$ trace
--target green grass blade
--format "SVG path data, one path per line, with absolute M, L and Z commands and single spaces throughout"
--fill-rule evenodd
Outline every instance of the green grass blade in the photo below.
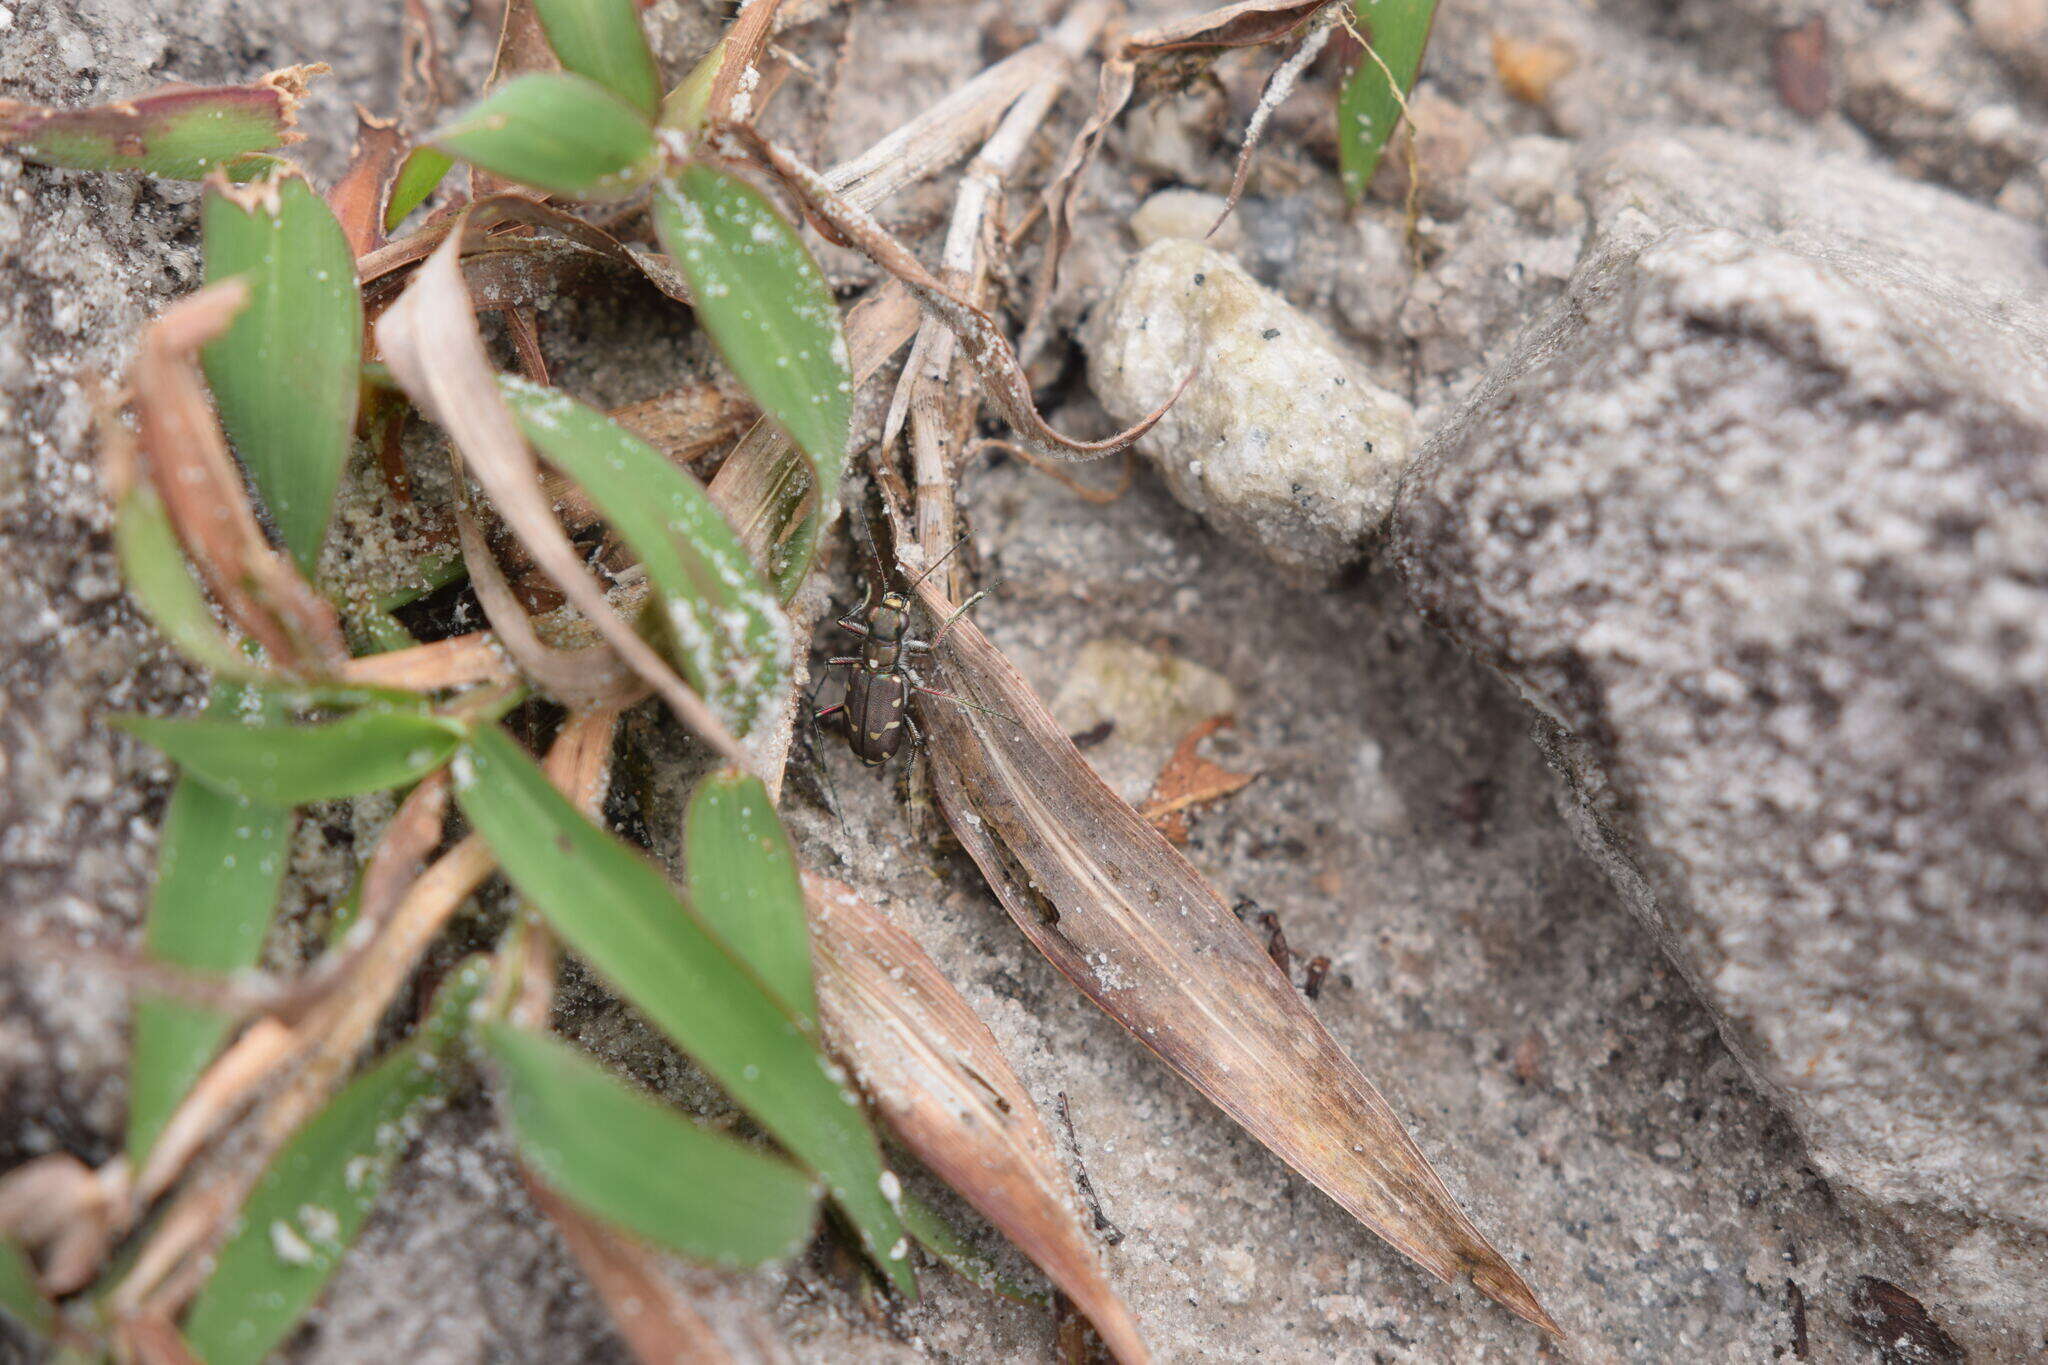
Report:
M 55 1324 L 55 1311 L 38 1287 L 34 1270 L 26 1254 L 12 1241 L 0 1237 L 0 1313 L 38 1338 L 47 1338 Z
M 363 318 L 353 255 L 333 212 L 299 173 L 284 167 L 242 189 L 209 185 L 201 209 L 207 280 L 241 277 L 250 285 L 250 300 L 223 335 L 205 347 L 202 359 L 224 426 L 289 551 L 308 573 L 319 557 L 341 472 L 350 453 L 359 387 Z
M 227 794 L 283 807 L 383 790 L 414 781 L 447 761 L 467 731 L 461 723 L 415 710 L 366 709 L 331 722 L 305 725 L 276 723 L 249 724 L 218 718 L 177 719 L 129 715 L 112 718 L 115 725 L 163 751 L 204 782 Z
M 415 148 L 407 155 L 394 179 L 383 222 L 385 232 L 390 233 L 430 196 L 454 165 L 454 158 L 434 147 L 421 146 Z
M 936 1259 L 974 1286 L 1024 1305 L 1050 1308 L 1055 1296 L 1046 1287 L 1026 1288 L 1007 1277 L 994 1262 L 968 1241 L 939 1210 L 906 1187 L 900 1203 L 904 1223 L 912 1238 Z
M 432 144 L 495 175 L 551 193 L 582 199 L 616 198 L 632 192 L 650 175 L 656 147 L 648 117 L 594 81 L 565 71 L 522 75 L 500 87 L 431 137 Z
M 696 309 L 726 361 L 764 413 L 774 419 L 812 463 L 819 484 L 818 508 L 835 507 L 849 434 L 853 388 L 839 312 L 823 274 L 791 226 L 757 190 L 731 174 L 705 163 L 689 165 L 657 186 L 653 201 L 655 223 L 663 246 L 689 280 Z
M 1401 100 L 1413 89 L 1433 22 L 1437 0 L 1355 0 L 1358 25 L 1380 60 L 1366 52 L 1339 96 L 1337 124 L 1341 171 L 1347 192 L 1354 201 L 1362 197 L 1401 118 Z M 1399 96 L 1388 79 L 1389 72 L 1399 84 Z
M 641 24 L 635 0 L 535 0 L 534 7 L 552 48 L 567 70 L 593 79 L 651 118 L 661 103 L 661 77 Z
M 484 1038 L 501 1080 L 507 1117 L 523 1158 L 547 1184 L 586 1211 L 674 1252 L 718 1264 L 752 1266 L 790 1254 L 808 1239 L 815 1216 L 817 1189 L 808 1176 L 784 1161 L 713 1132 L 616 1080 L 585 1055 L 544 1036 L 503 1024 L 488 1025 Z
M 197 180 L 238 155 L 280 145 L 291 128 L 297 97 L 289 82 L 267 81 L 248 86 L 177 90 L 81 109 L 41 108 L 0 100 L 0 146 L 34 162 L 65 168 L 100 171 L 137 171 L 165 178 Z
M 576 953 L 693 1057 L 803 1165 L 821 1177 L 880 1267 L 905 1293 L 915 1293 L 901 1223 L 882 1187 L 883 1166 L 875 1138 L 838 1070 L 821 1054 L 810 1032 L 677 895 L 657 868 L 580 815 L 550 784 L 539 768 L 500 728 L 481 727 L 454 763 L 455 789 L 463 810 L 519 891 Z
M 815 1025 L 817 1012 L 805 896 L 795 853 L 761 779 L 727 768 L 702 778 L 690 798 L 685 817 L 685 863 L 690 900 L 701 915 L 734 951 L 747 959 L 771 990 Z
M 779 713 L 789 674 L 790 636 L 775 593 L 761 578 L 733 530 L 700 483 L 649 446 L 595 410 L 553 390 L 508 377 L 500 383 L 526 435 L 544 458 L 578 483 L 644 564 L 658 597 L 658 639 L 670 659 L 734 732 L 743 737 L 762 721 Z
M 290 810 L 226 795 L 188 776 L 179 780 L 166 811 L 145 940 L 151 958 L 191 969 L 225 973 L 254 966 L 275 913 L 292 827 Z M 184 1001 L 145 995 L 136 1000 L 126 1152 L 132 1169 L 140 1170 L 165 1122 L 216 1053 L 231 1023 L 227 1015 Z
M 123 495 L 116 511 L 115 548 L 127 589 L 162 635 L 187 658 L 219 676 L 236 677 L 254 673 L 251 662 L 235 649 L 217 623 L 191 570 L 159 496 L 148 484 L 138 483 Z
M 487 963 L 477 958 L 459 968 L 437 998 L 429 1019 L 414 1039 L 350 1083 L 282 1148 L 245 1203 L 237 1231 L 221 1252 L 183 1327 L 196 1356 L 212 1365 L 259 1365 L 312 1306 L 362 1225 L 414 1135 L 424 1110 L 445 1093 L 448 1053 L 488 975 Z

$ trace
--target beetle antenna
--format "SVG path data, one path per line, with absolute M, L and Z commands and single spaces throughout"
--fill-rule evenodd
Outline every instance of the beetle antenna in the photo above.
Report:
M 923 570 L 909 585 L 909 591 L 913 592 L 969 540 L 968 534 L 963 534 L 943 553 Z
M 913 683 L 914 688 L 922 694 L 957 705 L 965 709 L 1005 720 L 1022 728 L 1022 722 L 1015 717 L 1005 712 L 969 701 L 956 695 Z

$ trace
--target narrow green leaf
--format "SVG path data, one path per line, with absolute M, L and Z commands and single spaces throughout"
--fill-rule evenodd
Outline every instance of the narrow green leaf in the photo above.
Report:
M 166 810 L 145 940 L 149 955 L 160 961 L 197 970 L 227 973 L 255 965 L 275 911 L 293 823 L 290 810 L 230 796 L 188 776 L 180 778 Z M 145 995 L 136 1000 L 126 1152 L 132 1169 L 140 1169 L 164 1124 L 217 1051 L 232 1021 L 225 1014 L 183 1001 Z M 217 715 L 236 703 L 223 693 L 211 708 Z
M 239 276 L 250 285 L 250 300 L 225 334 L 205 347 L 202 358 L 224 425 L 289 551 L 309 573 L 321 551 L 340 475 L 350 452 L 359 386 L 363 317 L 353 255 L 333 212 L 299 173 L 286 167 L 241 189 L 209 184 L 201 213 L 208 282 Z
M 158 630 L 187 658 L 218 675 L 234 677 L 252 674 L 251 662 L 235 649 L 213 617 L 203 592 L 190 569 L 159 495 L 146 483 L 137 483 L 123 496 L 116 511 L 115 546 L 126 587 Z
M 237 1231 L 221 1252 L 183 1327 L 190 1346 L 207 1365 L 259 1365 L 312 1306 L 362 1225 L 430 1105 L 444 1096 L 450 1049 L 488 976 L 488 963 L 474 958 L 451 976 L 415 1038 L 350 1083 L 285 1145 L 245 1202 Z
M 795 853 L 761 779 L 726 767 L 703 778 L 692 794 L 685 816 L 685 860 L 690 902 L 734 951 L 747 959 L 768 986 L 787 1004 L 815 1024 L 817 1012 L 805 896 Z
M 645 115 L 595 82 L 567 71 L 521 75 L 497 89 L 430 139 L 436 146 L 493 174 L 554 194 L 583 199 L 617 198 L 634 191 L 651 173 L 656 148 L 651 127 Z
M 98 171 L 137 171 L 173 179 L 199 179 L 238 155 L 281 144 L 291 127 L 299 88 L 290 81 L 267 80 L 250 86 L 214 87 L 170 91 L 78 110 L 43 108 L 0 99 L 0 146 L 44 165 Z
M 580 815 L 509 736 L 495 726 L 479 728 L 454 764 L 456 795 L 473 827 L 485 838 L 509 879 L 573 950 L 692 1056 L 800 1162 L 821 1177 L 886 1275 L 905 1293 L 915 1293 L 900 1221 L 885 1190 L 880 1151 L 841 1072 L 820 1053 L 810 1030 L 769 992 L 749 966 L 717 937 L 650 863 Z
M 544 1036 L 501 1023 L 486 1026 L 485 1039 L 503 1084 L 507 1116 L 523 1157 L 550 1187 L 594 1215 L 686 1256 L 725 1265 L 756 1265 L 791 1253 L 807 1240 L 813 1224 L 818 1189 L 803 1172 L 779 1159 L 705 1128 L 613 1078 L 587 1056 Z
M 1402 99 L 1413 89 L 1434 18 L 1437 0 L 1354 0 L 1358 24 L 1374 50 L 1361 56 L 1359 63 L 1339 96 L 1337 121 L 1340 163 L 1346 191 L 1354 201 L 1363 196 L 1402 114 Z M 1388 79 L 1389 72 L 1399 84 L 1399 94 Z
M 25 1253 L 12 1241 L 0 1237 L 0 1314 L 10 1318 L 36 1337 L 47 1338 L 55 1323 L 55 1311 L 38 1287 L 34 1270 Z
M 507 377 L 500 382 L 528 438 L 544 458 L 575 480 L 639 557 L 658 596 L 657 635 L 670 659 L 737 735 L 745 736 L 756 724 L 779 713 L 789 671 L 790 637 L 775 594 L 762 580 L 738 538 L 704 488 L 692 476 L 597 411 L 556 391 Z
M 381 790 L 414 781 L 447 761 L 466 732 L 462 723 L 421 711 L 365 709 L 331 722 L 301 725 L 276 723 L 252 724 L 217 718 L 176 719 L 129 715 L 112 718 L 115 725 L 160 749 L 215 789 L 251 800 L 287 807 Z
M 808 524 L 819 523 L 820 509 L 835 507 L 849 434 L 853 386 L 839 312 L 823 274 L 795 232 L 761 193 L 728 172 L 696 162 L 658 185 L 653 200 L 655 223 L 664 248 L 689 280 L 696 309 L 726 361 L 764 412 L 776 421 L 812 463 L 819 493 Z
M 411 149 L 394 179 L 382 226 L 387 233 L 395 231 L 399 224 L 431 195 L 454 165 L 454 158 L 434 147 L 420 146 Z
M 591 78 L 652 118 L 662 99 L 659 70 L 641 25 L 635 0 L 535 0 L 535 9 L 552 48 L 567 70 Z
M 664 97 L 659 123 L 662 128 L 689 134 L 696 134 L 706 122 L 711 91 L 723 62 L 728 43 L 723 38 L 680 83 Z
M 912 1190 L 905 1189 L 899 1206 L 906 1228 L 914 1240 L 936 1259 L 975 1286 L 1027 1306 L 1051 1307 L 1054 1296 L 1045 1288 L 1027 1289 L 1004 1275 L 995 1262 L 966 1240 L 945 1216 Z

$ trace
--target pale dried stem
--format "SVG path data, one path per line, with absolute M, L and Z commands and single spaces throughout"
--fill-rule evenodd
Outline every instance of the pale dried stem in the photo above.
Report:
M 292 1028 L 273 1018 L 262 1018 L 245 1031 L 205 1071 L 163 1127 L 135 1184 L 135 1212 L 150 1205 L 171 1185 L 207 1139 L 223 1125 L 258 1086 L 291 1056 L 297 1042 Z
M 487 633 L 475 632 L 422 645 L 353 659 L 339 669 L 339 681 L 356 685 L 395 688 L 426 692 L 484 684 L 503 684 L 516 681 L 519 675 Z
M 1224 207 L 1206 236 L 1213 236 L 1237 205 L 1246 185 L 1257 147 L 1272 116 L 1294 91 L 1304 73 L 1323 50 L 1336 26 L 1344 16 L 1347 5 L 1333 4 L 1317 12 L 1300 44 L 1272 72 L 1248 121 Z
M 1113 10 L 1105 0 L 1085 0 L 1073 6 L 1045 41 L 1058 54 L 1059 62 L 1020 95 L 963 174 L 941 256 L 941 277 L 973 303 L 983 304 L 992 265 L 989 228 L 1001 211 L 1005 180 L 1011 176 Z M 923 323 L 905 380 L 909 390 L 910 447 L 920 547 L 930 563 L 958 539 L 954 489 L 962 447 L 980 411 L 980 390 L 956 371 L 957 341 L 952 330 L 930 316 Z M 957 577 L 958 569 L 948 569 L 949 582 Z
M 339 1086 L 423 952 L 458 907 L 484 882 L 496 865 L 480 836 L 470 835 L 429 867 L 397 905 L 382 933 L 364 951 L 350 982 L 301 1023 L 296 1031 L 302 1062 L 280 1092 L 259 1112 L 248 1148 L 237 1153 L 233 1168 L 179 1197 L 110 1301 L 118 1314 L 127 1315 L 147 1305 L 173 1315 L 204 1280 L 206 1251 L 224 1235 L 229 1222 L 277 1151 L 319 1109 Z

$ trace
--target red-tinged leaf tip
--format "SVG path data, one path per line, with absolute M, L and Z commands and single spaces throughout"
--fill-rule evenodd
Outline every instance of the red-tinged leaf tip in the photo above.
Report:
M 28 159 L 60 168 L 107 171 L 135 171 L 176 179 L 200 179 L 244 154 L 297 142 L 302 136 L 294 131 L 297 109 L 312 78 L 329 70 L 324 63 L 281 69 L 247 86 L 178 88 L 89 108 L 61 109 L 0 100 L 0 143 Z

